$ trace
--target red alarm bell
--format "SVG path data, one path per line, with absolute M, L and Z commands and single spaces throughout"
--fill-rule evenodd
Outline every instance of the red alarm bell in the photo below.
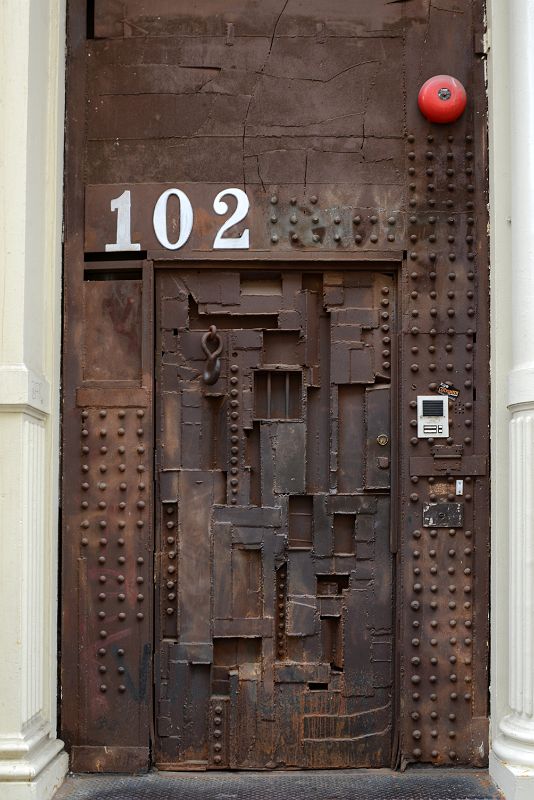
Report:
M 418 99 L 419 108 L 422 113 L 430 122 L 439 123 L 448 123 L 456 121 L 462 114 L 466 106 L 467 98 L 465 88 L 459 80 L 449 75 L 437 75 L 427 80 L 422 86 L 419 92 Z

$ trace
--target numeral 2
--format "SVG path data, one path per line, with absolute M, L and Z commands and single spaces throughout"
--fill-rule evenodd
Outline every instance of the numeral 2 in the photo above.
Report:
M 247 228 L 238 237 L 229 237 L 223 238 L 223 234 L 230 228 L 244 220 L 248 212 L 250 203 L 247 195 L 243 190 L 236 188 L 232 188 L 221 191 L 214 200 L 213 207 L 215 212 L 220 215 L 228 213 L 229 208 L 228 204 L 221 198 L 231 196 L 237 200 L 237 205 L 235 211 L 221 227 L 214 239 L 213 246 L 214 249 L 249 249 L 249 229 Z

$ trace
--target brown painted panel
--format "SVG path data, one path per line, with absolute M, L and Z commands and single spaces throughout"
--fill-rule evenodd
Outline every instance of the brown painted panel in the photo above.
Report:
M 141 381 L 141 346 L 142 324 L 141 318 L 142 288 L 141 281 L 107 281 L 87 281 L 83 283 L 84 297 L 84 327 L 83 380 L 96 382 L 109 381 Z

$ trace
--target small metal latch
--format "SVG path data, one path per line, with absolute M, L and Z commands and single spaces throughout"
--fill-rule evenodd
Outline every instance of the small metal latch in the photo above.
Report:
M 376 439 L 377 443 L 381 446 L 385 446 L 389 443 L 389 439 L 387 435 L 385 434 L 379 434 Z
M 383 469 L 388 469 L 390 465 L 390 459 L 387 457 L 378 457 L 377 460 L 377 464 L 378 468 Z
M 222 342 L 215 325 L 211 325 L 208 332 L 203 335 L 201 342 L 203 350 L 207 357 L 206 365 L 203 375 L 203 380 L 205 384 L 210 385 L 214 384 L 219 378 L 221 368 L 220 355 L 222 351 Z M 214 346 L 212 350 L 208 347 L 208 342 L 213 343 Z

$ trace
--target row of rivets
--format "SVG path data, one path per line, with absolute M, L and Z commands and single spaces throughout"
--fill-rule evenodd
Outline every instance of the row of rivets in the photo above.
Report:
M 221 753 L 223 749 L 223 707 L 222 702 L 214 706 L 212 710 L 213 712 L 212 720 L 213 728 L 213 743 L 212 747 L 214 755 L 213 756 L 213 760 L 215 764 L 220 765 L 223 759 Z
M 166 558 L 166 575 L 165 588 L 167 592 L 164 603 L 165 607 L 165 613 L 168 617 L 172 616 L 176 613 L 177 605 L 176 576 L 176 565 L 175 561 L 177 553 L 177 548 L 176 539 L 177 533 L 176 529 L 177 523 L 177 504 L 165 504 L 163 516 L 164 528 L 161 533 L 162 538 L 165 542 L 164 551 Z
M 240 448 L 239 425 L 238 423 L 240 415 L 239 386 L 239 366 L 233 363 L 230 367 L 230 396 L 229 407 L 230 429 L 230 476 L 229 480 L 230 492 L 230 502 L 233 506 L 237 504 L 237 496 L 239 492 L 239 470 Z
M 277 569 L 276 574 L 276 612 L 275 616 L 276 624 L 276 649 L 277 659 L 281 660 L 287 657 L 286 640 L 286 604 L 287 582 L 287 565 L 285 564 Z

